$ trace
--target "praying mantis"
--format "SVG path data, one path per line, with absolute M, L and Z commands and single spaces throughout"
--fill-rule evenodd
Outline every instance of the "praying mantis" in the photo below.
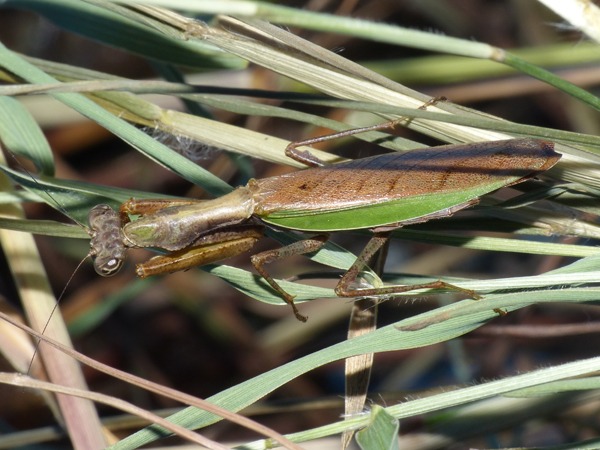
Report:
M 316 252 L 325 244 L 330 233 L 351 230 L 372 230 L 372 237 L 354 263 L 338 282 L 334 292 L 341 297 L 388 295 L 420 289 L 443 289 L 458 290 L 478 299 L 477 293 L 440 281 L 414 285 L 385 286 L 380 288 L 354 288 L 353 284 L 370 259 L 388 240 L 392 231 L 403 226 L 446 217 L 478 203 L 480 197 L 503 187 L 515 184 L 540 174 L 555 165 L 560 158 L 552 142 L 532 139 L 514 139 L 473 144 L 449 145 L 382 155 L 325 166 L 311 154 L 296 148 L 314 140 L 291 143 L 285 154 L 312 167 L 304 170 L 263 179 L 254 179 L 224 196 L 208 201 L 184 200 L 129 200 L 122 204 L 118 213 L 107 205 L 99 205 L 90 210 L 91 249 L 95 270 L 102 276 L 114 276 L 122 267 L 127 248 L 157 248 L 167 252 L 135 266 L 137 275 L 143 277 L 183 270 L 222 260 L 249 251 L 263 237 L 265 226 L 311 233 L 312 236 L 278 249 L 264 251 L 250 257 L 254 268 L 293 310 L 297 320 L 306 321 L 295 305 L 293 296 L 286 292 L 266 270 L 265 265 L 289 256 Z M 132 221 L 132 215 L 140 216 Z

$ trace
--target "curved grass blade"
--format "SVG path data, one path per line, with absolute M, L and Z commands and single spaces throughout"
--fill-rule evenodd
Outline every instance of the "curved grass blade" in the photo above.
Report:
M 495 308 L 513 310 L 536 303 L 553 302 L 579 302 L 596 301 L 600 295 L 600 288 L 567 288 L 559 290 L 545 290 L 488 296 L 484 301 L 466 300 L 406 319 L 362 336 L 336 344 L 307 356 L 296 360 L 212 396 L 208 400 L 235 412 L 255 402 L 283 384 L 309 371 L 328 363 L 364 353 L 391 351 L 420 347 L 446 341 L 465 334 L 479 327 L 496 316 Z M 595 358 L 593 367 L 572 365 L 578 367 L 572 372 L 565 369 L 569 365 L 554 367 L 550 371 L 555 378 L 549 379 L 529 374 L 514 377 L 473 388 L 481 396 L 459 396 L 455 394 L 441 395 L 444 400 L 426 399 L 414 401 L 414 405 L 402 404 L 388 412 L 398 419 L 437 410 L 518 389 L 599 370 L 600 358 Z M 177 424 L 194 428 L 201 428 L 219 420 L 214 415 L 192 408 L 187 408 L 169 418 Z M 151 426 L 122 440 L 111 449 L 131 449 L 148 443 L 166 435 L 160 428 Z M 309 434 L 313 438 L 337 433 L 350 426 L 365 425 L 369 418 L 352 418 L 334 428 L 330 427 L 319 434 Z
M 20 102 L 15 99 L 10 97 L 0 96 L 0 138 L 4 146 L 12 153 L 29 158 L 35 165 L 40 172 L 45 175 L 50 176 L 54 175 L 54 164 L 53 155 L 49 145 L 42 131 L 37 123 L 28 111 L 24 108 Z
M 175 40 L 141 22 L 85 1 L 55 0 L 51 2 L 40 0 L 9 0 L 3 3 L 14 8 L 27 9 L 42 15 L 56 24 L 63 28 L 120 49 L 124 49 L 149 59 L 157 60 L 183 66 L 194 67 L 204 70 L 223 69 L 243 69 L 247 63 L 241 59 L 220 51 L 210 45 L 183 40 Z

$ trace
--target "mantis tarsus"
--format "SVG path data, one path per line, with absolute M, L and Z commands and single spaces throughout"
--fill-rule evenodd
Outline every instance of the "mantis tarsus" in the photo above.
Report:
M 473 292 L 439 281 L 417 285 L 359 289 L 352 288 L 352 284 L 371 257 L 387 240 L 391 231 L 403 226 L 449 216 L 458 211 L 476 204 L 482 195 L 530 178 L 552 167 L 560 158 L 552 142 L 529 139 L 510 140 L 460 145 L 450 145 L 389 154 L 324 166 L 309 153 L 295 150 L 308 141 L 291 144 L 286 150 L 287 155 L 316 167 L 266 179 L 250 180 L 248 184 L 214 200 L 203 201 L 183 200 L 129 200 L 122 205 L 119 214 L 106 205 L 98 205 L 90 211 L 91 242 L 96 271 L 103 276 L 113 275 L 120 270 L 127 247 L 150 247 L 163 249 L 171 253 L 152 258 L 136 267 L 137 275 L 141 277 L 181 270 L 218 261 L 250 250 L 261 237 L 265 226 L 304 231 L 316 235 L 287 246 L 253 255 L 250 260 L 258 272 L 291 307 L 299 321 L 307 318 L 299 313 L 292 298 L 265 270 L 265 265 L 291 255 L 315 252 L 325 244 L 329 233 L 344 230 L 371 229 L 375 234 L 352 266 L 339 281 L 335 289 L 337 295 L 343 297 L 386 295 L 427 288 L 434 289 L 444 288 L 462 291 L 474 298 L 479 297 Z M 129 215 L 141 215 L 137 220 L 130 221 Z

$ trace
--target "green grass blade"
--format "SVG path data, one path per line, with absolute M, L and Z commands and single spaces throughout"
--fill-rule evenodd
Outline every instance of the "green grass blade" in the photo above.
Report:
M 225 54 L 213 47 L 200 43 L 183 40 L 174 40 L 136 20 L 132 20 L 123 14 L 80 0 L 9 0 L 4 3 L 11 7 L 31 10 L 47 18 L 60 27 L 104 43 L 148 58 L 179 65 L 199 68 L 203 70 L 226 69 L 242 69 L 245 65 L 244 61 L 229 54 Z
M 28 111 L 15 98 L 0 96 L 0 137 L 5 148 L 15 154 L 29 158 L 35 164 L 37 168 L 42 174 L 50 176 L 54 175 L 54 162 L 52 152 L 39 126 Z
M 399 421 L 387 413 L 384 408 L 378 405 L 373 405 L 370 412 L 370 422 L 368 426 L 356 433 L 356 440 L 362 450 L 399 450 L 398 435 L 400 426 Z
M 512 310 L 532 304 L 543 302 L 575 302 L 598 301 L 600 288 L 565 288 L 559 290 L 544 290 L 489 296 L 483 301 L 463 301 L 409 318 L 367 334 L 332 346 L 286 364 L 206 399 L 228 409 L 237 411 L 253 403 L 278 387 L 302 374 L 328 363 L 363 353 L 393 351 L 430 345 L 452 339 L 474 330 L 498 315 L 493 308 Z M 398 419 L 425 413 L 540 384 L 594 372 L 600 369 L 600 357 L 583 362 L 566 364 L 541 371 L 543 375 L 532 373 L 432 397 L 402 404 L 386 410 Z M 192 408 L 188 408 L 170 417 L 177 424 L 190 428 L 204 427 L 219 419 L 208 413 Z M 119 450 L 134 448 L 153 441 L 164 435 L 158 427 L 149 427 L 124 439 L 112 447 Z M 338 433 L 346 428 L 366 425 L 368 418 L 347 419 L 333 430 L 330 426 L 320 436 Z M 307 432 L 305 437 L 316 438 Z
M 78 94 L 53 94 L 54 97 L 107 129 L 158 163 L 177 173 L 184 178 L 201 185 L 215 195 L 220 195 L 230 191 L 231 187 L 209 172 L 194 164 L 190 164 L 190 161 L 123 120 L 111 114 L 90 100 Z M 56 83 L 57 80 L 48 75 L 15 54 L 0 44 L 0 65 L 8 68 L 17 75 L 32 83 Z

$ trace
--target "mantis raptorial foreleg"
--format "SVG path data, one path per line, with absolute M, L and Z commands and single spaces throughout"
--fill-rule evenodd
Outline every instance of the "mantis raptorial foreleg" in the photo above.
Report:
M 166 255 L 156 256 L 145 262 L 136 265 L 136 274 L 142 278 L 155 275 L 185 270 L 223 260 L 246 252 L 253 248 L 257 241 L 264 236 L 263 227 L 251 225 L 214 231 L 200 237 L 192 247 L 170 253 Z
M 157 256 L 143 263 L 136 265 L 136 274 L 143 278 L 157 274 L 174 272 L 222 260 L 245 252 L 251 249 L 259 239 L 264 236 L 263 226 L 249 223 L 215 229 L 196 237 L 184 237 L 192 242 L 189 246 L 165 255 Z M 89 216 L 92 233 L 91 250 L 97 272 L 104 276 L 109 276 L 117 272 L 122 265 L 127 247 L 134 247 L 123 233 L 123 225 L 130 221 L 129 215 L 153 214 L 170 208 L 199 203 L 197 200 L 160 199 L 146 200 L 138 200 L 130 199 L 121 205 L 120 216 L 107 205 L 99 205 L 92 209 Z

